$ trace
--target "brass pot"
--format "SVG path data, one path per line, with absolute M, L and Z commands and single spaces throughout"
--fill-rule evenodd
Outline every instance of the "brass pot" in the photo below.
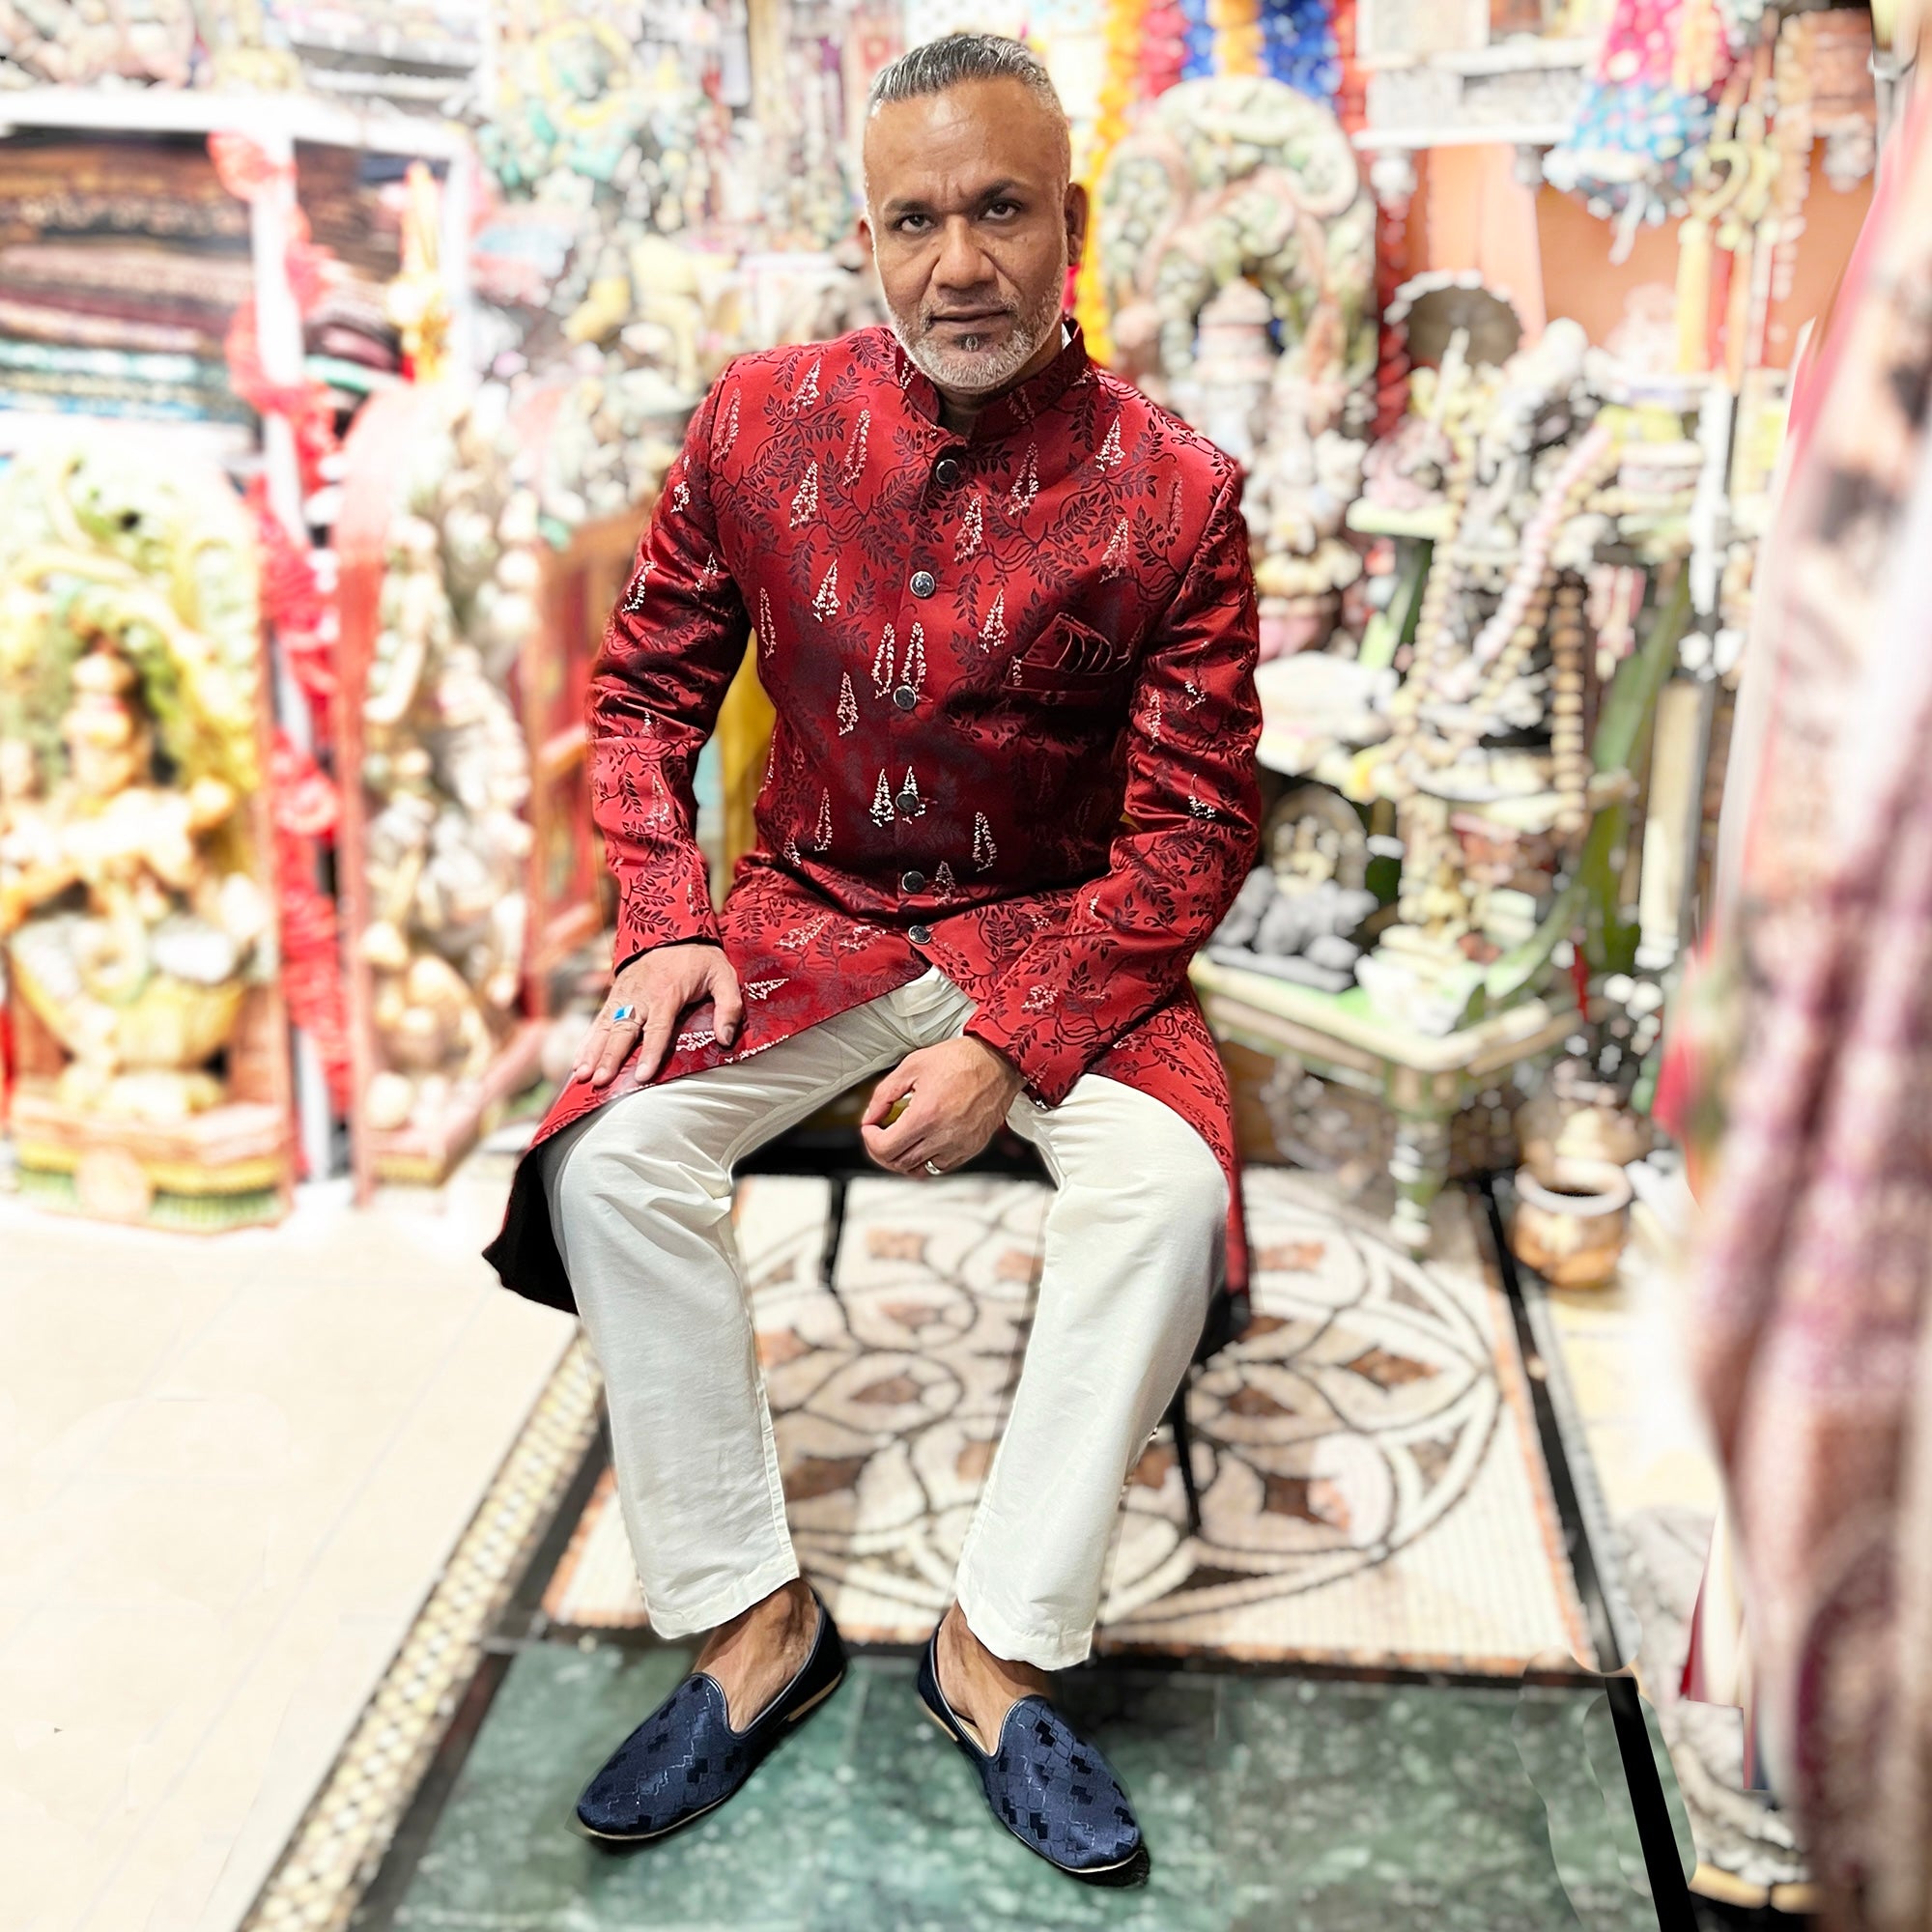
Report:
M 1518 1259 L 1557 1289 L 1594 1289 L 1607 1286 L 1614 1277 L 1627 1235 L 1633 1188 L 1625 1170 L 1611 1163 L 1562 1163 L 1547 1182 L 1524 1167 L 1516 1177 L 1516 1207 L 1510 1229 L 1511 1249 Z

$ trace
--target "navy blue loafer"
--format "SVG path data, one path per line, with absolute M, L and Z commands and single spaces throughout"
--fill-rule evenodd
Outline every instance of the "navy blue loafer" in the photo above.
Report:
M 779 1742 L 838 1687 L 847 1666 L 843 1645 L 830 1613 L 815 1595 L 820 1618 L 812 1649 L 795 1676 L 743 1733 L 730 1728 L 725 1693 L 716 1679 L 705 1673 L 691 1674 L 625 1741 L 585 1788 L 577 1805 L 577 1822 L 588 1836 L 611 1844 L 639 1844 L 662 1836 L 713 1809 L 737 1793 Z
M 978 1775 L 993 1816 L 1026 1847 L 1071 1877 L 1095 1885 L 1131 1886 L 1145 1878 L 1151 1863 L 1138 1822 L 1125 1794 L 1101 1752 L 1083 1740 L 1046 1699 L 1037 1694 L 1019 1699 L 1008 1712 L 994 1754 L 980 1749 L 948 1702 L 938 1682 L 936 1630 L 921 1658 L 917 1691 L 931 1719 L 956 1744 Z

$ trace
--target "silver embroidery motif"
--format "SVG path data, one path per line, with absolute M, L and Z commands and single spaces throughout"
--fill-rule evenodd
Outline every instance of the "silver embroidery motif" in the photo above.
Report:
M 1009 638 L 1004 610 L 1004 590 L 997 592 L 980 631 L 979 640 L 981 650 L 990 654 L 1004 647 Z
M 812 608 L 815 615 L 823 622 L 838 614 L 839 604 L 838 582 L 838 565 L 835 560 L 830 566 L 813 600 Z
M 869 809 L 869 814 L 875 823 L 882 827 L 891 823 L 895 814 L 890 786 L 885 771 L 881 769 L 878 776 L 874 799 Z
M 842 674 L 840 690 L 837 710 L 837 718 L 839 736 L 849 735 L 856 727 L 858 721 L 858 705 L 849 672 Z
M 991 836 L 988 819 L 983 812 L 976 813 L 974 833 L 973 859 L 976 869 L 983 872 L 991 867 L 997 857 L 997 847 Z
M 810 464 L 791 500 L 788 527 L 795 528 L 817 517 L 819 505 L 819 484 L 817 464 L 813 462 Z
M 870 411 L 862 410 L 856 423 L 848 452 L 840 468 L 839 478 L 841 485 L 848 490 L 856 483 L 865 467 L 868 445 Z
M 961 529 L 955 539 L 954 560 L 962 560 L 978 552 L 981 543 L 983 531 L 982 522 L 983 514 L 981 497 L 979 492 L 975 492 L 968 501 Z
M 1007 500 L 1009 513 L 1016 518 L 1023 517 L 1031 508 L 1038 493 L 1037 464 L 1038 450 L 1037 443 L 1030 443 L 1020 472 L 1009 490 Z
M 875 654 L 871 671 L 876 696 L 883 697 L 887 696 L 895 684 L 896 639 L 894 625 L 887 623 Z

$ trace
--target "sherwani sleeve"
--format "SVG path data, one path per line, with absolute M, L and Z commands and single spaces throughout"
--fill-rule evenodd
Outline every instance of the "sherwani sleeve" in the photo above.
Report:
M 742 658 L 749 629 L 743 598 L 721 557 L 712 496 L 712 437 L 723 378 L 695 415 L 639 548 L 633 576 L 610 619 L 590 685 L 587 708 L 591 805 L 619 891 L 614 953 L 617 966 L 661 945 L 720 939 L 704 859 L 696 839 L 695 766 Z
M 996 982 L 965 1029 L 1013 1062 L 1037 1100 L 1056 1106 L 1104 1050 L 1180 988 L 1192 956 L 1223 918 L 1255 859 L 1260 807 L 1255 759 L 1261 718 L 1253 675 L 1258 654 L 1258 617 L 1237 473 L 1223 484 L 1181 584 L 1141 657 L 1128 725 L 1123 820 L 1103 877 L 1082 892 L 1066 925 L 1036 936 Z

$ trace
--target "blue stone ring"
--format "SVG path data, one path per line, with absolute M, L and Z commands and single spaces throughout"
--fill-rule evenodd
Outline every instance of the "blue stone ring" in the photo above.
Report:
M 633 1006 L 626 1004 L 621 1006 L 612 1013 L 611 1023 L 613 1025 L 629 1023 L 635 1019 L 635 1009 Z
M 1029 1849 L 1066 1875 L 1094 1886 L 1128 1887 L 1146 1882 L 1151 1861 L 1130 1803 L 1101 1753 L 1079 1736 L 1052 1705 L 1037 1694 L 1021 1698 L 1009 1709 L 993 1754 L 979 1748 L 938 1686 L 936 1631 L 920 1660 L 916 1691 L 931 1719 L 955 1743 L 978 1776 L 993 1817 Z

